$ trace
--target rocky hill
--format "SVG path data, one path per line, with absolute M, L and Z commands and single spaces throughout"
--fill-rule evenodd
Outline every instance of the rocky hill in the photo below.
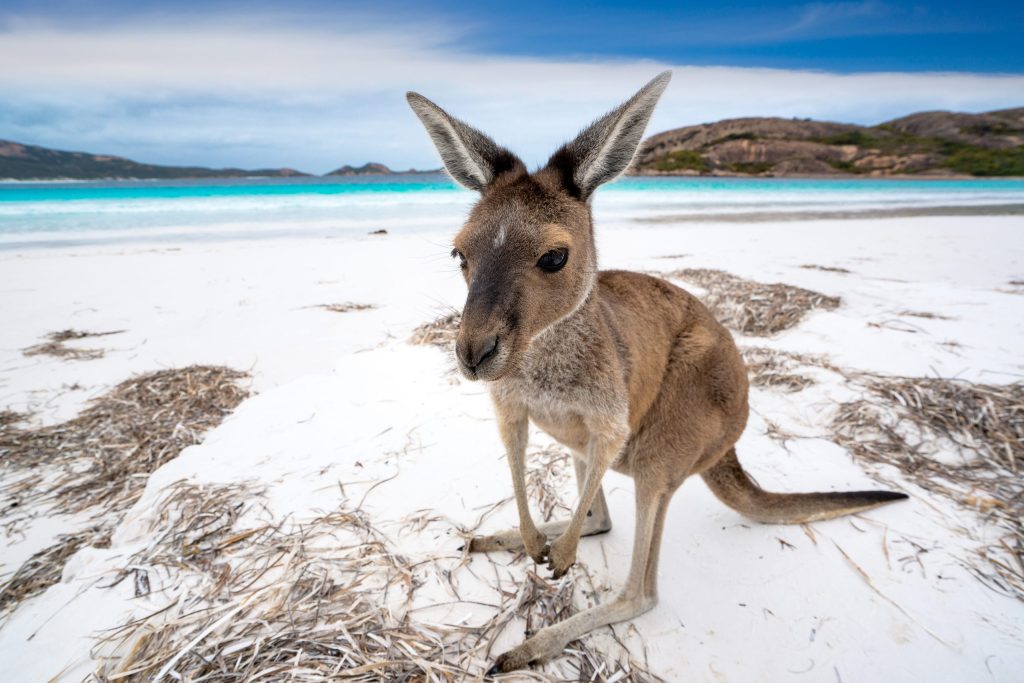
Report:
M 347 164 L 326 174 L 328 176 L 346 176 L 369 175 L 390 175 L 394 172 L 387 166 L 381 163 L 369 162 L 361 166 L 355 167 Z
M 339 176 L 396 175 L 436 173 L 440 170 L 438 169 L 422 171 L 414 169 L 410 169 L 406 171 L 394 171 L 384 164 L 373 162 L 369 162 L 361 166 L 355 167 L 347 164 L 324 175 L 327 176 Z
M 96 179 L 160 179 L 258 177 L 287 177 L 308 175 L 290 168 L 249 170 L 232 168 L 220 169 L 168 166 L 139 163 L 122 157 L 64 151 L 0 140 L 0 179 L 33 180 L 73 179 L 77 180 Z
M 1024 176 L 1024 107 L 977 114 L 946 112 L 921 112 L 870 127 L 805 119 L 741 118 L 675 129 L 654 135 L 644 142 L 632 173 L 644 175 L 761 175 L 768 176 L 829 175 Z

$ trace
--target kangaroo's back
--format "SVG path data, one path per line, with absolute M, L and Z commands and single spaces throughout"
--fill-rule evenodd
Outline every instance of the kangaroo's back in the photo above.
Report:
M 747 370 L 729 332 L 714 317 L 701 301 L 688 292 L 660 278 L 631 271 L 609 270 L 600 272 L 597 289 L 600 303 L 599 310 L 616 342 L 614 348 L 626 371 L 630 410 L 629 423 L 634 434 L 640 428 L 656 399 L 667 390 L 663 383 L 670 381 L 687 383 L 692 396 L 706 404 L 698 407 L 686 402 L 679 404 L 679 420 L 690 419 L 709 411 L 729 422 L 727 432 L 741 431 L 747 419 Z

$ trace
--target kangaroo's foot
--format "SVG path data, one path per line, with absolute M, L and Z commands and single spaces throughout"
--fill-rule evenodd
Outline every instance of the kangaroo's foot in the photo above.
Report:
M 513 528 L 499 533 L 472 537 L 469 546 L 469 552 L 515 551 L 524 548 L 524 541 L 518 528 Z M 542 524 L 537 528 L 544 536 L 544 553 L 542 559 L 532 558 L 539 563 L 547 562 L 547 544 L 549 539 L 559 538 L 568 526 L 568 520 Z M 594 515 L 589 515 L 584 525 L 580 536 L 589 536 L 601 534 L 610 531 L 612 527 L 610 519 L 601 519 Z
M 487 674 L 492 675 L 526 668 L 534 664 L 540 664 L 558 656 L 569 643 L 592 630 L 605 625 L 631 619 L 653 608 L 657 599 L 652 595 L 629 597 L 621 596 L 610 602 L 578 613 L 566 620 L 544 628 L 517 647 L 499 656 Z
M 552 578 L 557 579 L 564 575 L 576 561 L 579 536 L 563 534 L 550 544 L 547 554 L 547 568 L 552 571 Z

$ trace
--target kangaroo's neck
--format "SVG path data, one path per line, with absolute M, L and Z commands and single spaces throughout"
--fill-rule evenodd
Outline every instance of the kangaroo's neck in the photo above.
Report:
M 531 386 L 540 390 L 578 385 L 582 377 L 592 373 L 596 355 L 600 355 L 600 306 L 598 290 L 596 284 L 573 311 L 548 327 L 532 340 L 520 366 L 509 377 L 510 383 L 528 391 Z
M 527 406 L 531 417 L 541 417 L 550 427 L 568 414 L 604 416 L 616 423 L 625 422 L 629 404 L 622 363 L 616 352 L 615 345 L 608 331 L 607 308 L 603 303 L 599 288 L 595 285 L 578 307 L 569 314 L 546 329 L 532 341 L 519 367 L 509 375 L 492 384 L 491 390 L 496 399 L 513 401 Z

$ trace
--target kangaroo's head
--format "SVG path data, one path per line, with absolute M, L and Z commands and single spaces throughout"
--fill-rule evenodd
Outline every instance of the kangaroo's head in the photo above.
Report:
M 551 326 L 575 312 L 587 300 L 597 276 L 596 254 L 589 200 L 598 186 L 617 177 L 629 167 L 656 103 L 672 75 L 664 71 L 618 108 L 603 116 L 554 153 L 546 165 L 530 174 L 520 159 L 481 132 L 460 121 L 418 93 L 407 93 L 408 102 L 424 125 L 453 180 L 482 194 L 454 241 L 452 255 L 458 259 L 469 289 L 455 349 L 461 370 L 470 379 L 497 380 L 518 366 L 532 341 Z

